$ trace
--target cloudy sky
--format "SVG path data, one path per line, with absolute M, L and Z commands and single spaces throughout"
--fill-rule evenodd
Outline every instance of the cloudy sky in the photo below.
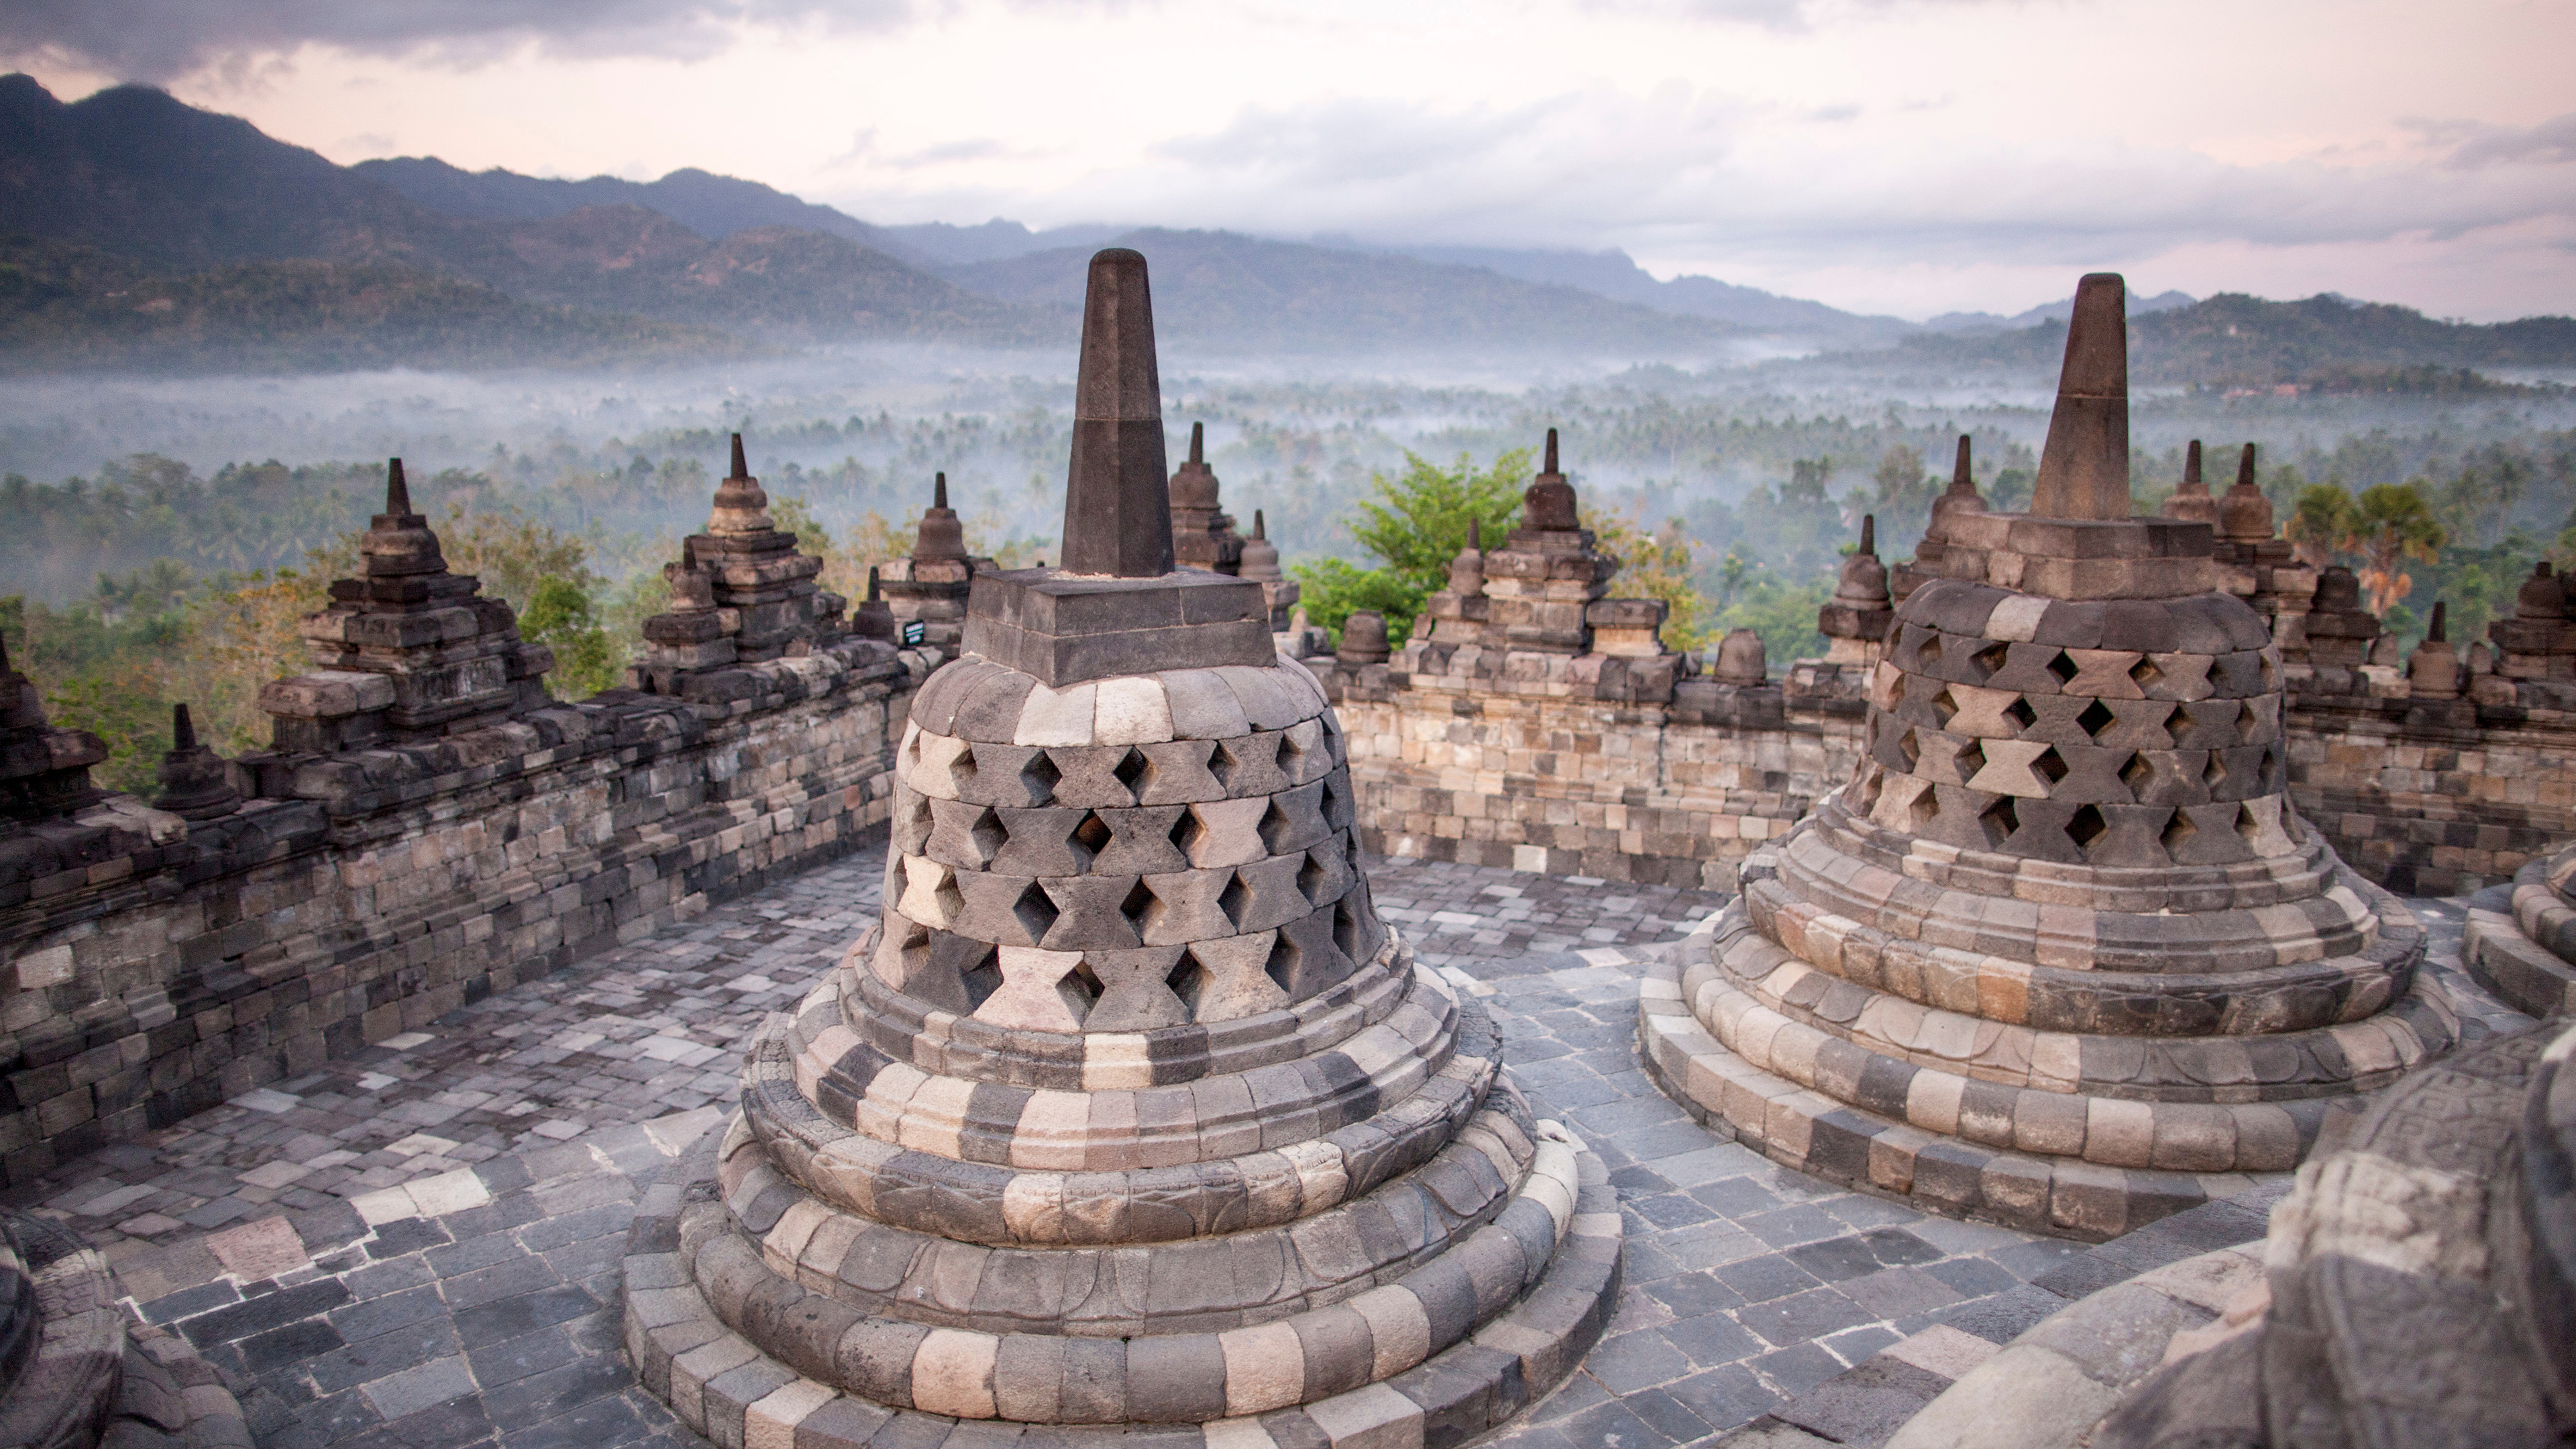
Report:
M 1660 276 L 1691 271 L 1870 312 L 2012 311 L 2067 293 L 2077 272 L 2117 267 L 2139 288 L 2296 297 L 2329 290 L 2481 320 L 2576 309 L 2576 5 L 2562 0 L 1345 0 L 550 0 L 13 0 L 0 15 L 0 51 L 68 98 L 120 79 L 148 80 L 344 162 L 412 153 L 545 175 L 652 177 L 683 165 L 751 177 L 878 221 L 1131 222 L 1399 241 L 1625 249 Z

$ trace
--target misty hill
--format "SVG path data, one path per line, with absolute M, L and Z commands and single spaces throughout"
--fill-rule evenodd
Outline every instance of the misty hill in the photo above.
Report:
M 1605 350 L 1663 356 L 1709 354 L 1746 330 L 1703 318 L 1674 316 L 1566 286 L 1533 284 L 1477 267 L 1254 238 L 1230 232 L 1141 229 L 1109 240 L 1145 252 L 1151 261 L 1157 325 L 1165 334 L 1230 344 L 1308 351 L 1472 345 L 1505 350 Z M 1075 311 L 1081 303 L 1090 247 L 1070 247 L 945 269 L 947 276 L 976 291 L 1011 301 Z
M 1950 312 L 1931 317 L 1921 327 L 1926 331 L 1961 334 L 1991 334 L 2028 328 L 2052 321 L 2063 323 L 2071 318 L 2073 303 L 2072 294 L 2009 316 L 1987 312 Z M 2126 306 L 2131 317 L 2192 306 L 2199 300 L 2176 289 L 2146 297 L 2131 295 Z
M 2130 314 L 2132 380 L 2139 383 L 2251 386 L 2326 382 L 2410 369 L 2576 366 L 2576 318 L 2539 316 L 2495 325 L 2436 321 L 2411 308 L 2325 296 L 2280 303 L 2240 294 L 2222 294 L 2188 306 Z M 1997 367 L 2053 372 L 2062 362 L 2066 324 L 2056 319 L 2034 327 L 1988 336 L 1917 336 L 1902 344 L 1906 360 L 1963 368 Z
M 0 371 L 127 370 L 431 367 L 463 369 L 531 365 L 596 365 L 739 353 L 741 344 L 720 333 L 673 323 L 527 303 L 485 286 L 404 266 L 297 259 L 237 262 L 194 273 L 170 274 L 91 248 L 19 237 L 0 240 Z
M 1896 317 L 1855 314 L 1817 302 L 1791 298 L 1694 274 L 1659 281 L 1620 249 L 1595 252 L 1454 246 L 1360 248 L 1357 243 L 1318 237 L 1324 244 L 1395 252 L 1434 262 L 1481 267 L 1526 281 L 1573 287 L 1672 314 L 1709 318 L 1757 331 L 1842 347 L 1889 345 L 1920 329 Z
M 1071 247 L 1099 248 L 1112 238 L 1134 229 L 1125 225 L 1084 224 L 1034 230 L 1021 223 L 995 218 L 979 225 L 965 226 L 948 223 L 924 223 L 890 226 L 881 229 L 940 268 L 1025 255 L 1034 252 Z
M 228 262 L 328 255 L 376 231 L 403 229 L 418 220 L 417 209 L 393 192 L 305 149 L 270 138 L 242 119 L 194 109 L 150 87 L 117 86 L 66 106 L 26 74 L 0 76 L 0 212 L 10 230 L 53 241 L 93 246 L 167 269 L 199 268 Z
M 576 181 L 528 176 L 497 168 L 471 173 L 436 158 L 407 157 L 358 162 L 348 170 L 383 184 L 423 208 L 450 216 L 524 220 L 549 219 L 589 207 L 630 206 L 652 210 L 713 241 L 762 227 L 797 227 L 840 237 L 919 266 L 954 259 L 942 253 L 912 247 L 897 230 L 875 226 L 830 207 L 809 202 L 758 182 L 690 168 L 674 171 L 653 182 L 639 183 L 602 175 Z
M 615 314 L 578 321 L 554 315 L 544 327 L 589 336 L 633 335 L 633 315 L 811 341 L 853 336 L 966 337 L 1012 342 L 1044 333 L 1054 320 L 981 297 L 842 234 L 769 222 L 710 238 L 661 210 L 630 203 L 572 208 L 544 215 L 450 215 L 422 205 L 381 180 L 265 135 L 244 121 L 195 109 L 149 87 L 120 86 L 65 105 L 28 76 L 0 78 L 0 202 L 14 225 L 42 241 L 93 248 L 160 272 L 189 272 L 228 263 L 296 259 L 392 267 L 472 283 L 507 300 Z M 824 216 L 867 231 L 863 224 L 754 184 L 697 173 L 678 173 L 642 190 L 716 228 L 715 217 Z M 236 321 L 280 345 L 322 337 L 283 292 L 230 276 L 213 288 L 230 308 L 289 307 L 268 327 L 245 312 Z M 99 345 L 114 354 L 131 324 L 81 307 L 52 313 L 45 334 L 62 339 L 88 321 L 110 329 Z M 416 317 L 442 295 L 470 314 L 496 318 L 492 298 L 410 287 L 402 316 Z M 485 173 L 499 198 L 563 197 L 566 191 L 514 192 L 509 183 L 578 187 Z M 366 326 L 362 307 L 335 312 L 340 330 Z M 385 276 L 370 273 L 367 295 L 387 295 Z M 396 172 L 415 179 L 436 174 L 416 167 Z M 346 353 L 315 353 L 316 366 Z M 538 327 L 533 312 L 513 326 Z

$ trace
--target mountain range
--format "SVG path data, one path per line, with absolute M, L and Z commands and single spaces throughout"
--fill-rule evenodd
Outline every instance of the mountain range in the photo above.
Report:
M 1166 334 L 1214 349 L 1296 354 L 1454 350 L 1618 362 L 1854 351 L 1897 365 L 2026 371 L 2053 368 L 2069 301 L 2011 316 L 1951 314 L 1925 324 L 1858 314 L 1697 275 L 1658 280 L 1623 252 L 1383 245 L 1328 235 L 1304 241 L 1099 224 L 1034 230 L 1017 223 L 876 225 L 750 180 L 685 169 L 651 182 L 466 171 L 430 157 L 377 160 L 346 166 L 145 86 L 117 86 L 65 104 L 25 74 L 0 83 L 0 369 L 527 365 L 659 360 L 867 338 L 914 338 L 999 346 L 1064 343 L 1077 329 L 1086 257 L 1108 242 L 1138 247 L 1153 257 L 1158 320 Z M 2483 328 L 2435 321 L 2410 310 L 2323 297 L 2292 303 L 2174 293 L 2131 299 L 2145 379 L 2273 384 L 2330 369 L 2576 365 L 2576 321 L 2544 318 Z

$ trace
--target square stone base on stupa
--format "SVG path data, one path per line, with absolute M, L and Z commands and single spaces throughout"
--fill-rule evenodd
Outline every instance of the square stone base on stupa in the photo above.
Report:
M 1482 1007 L 1423 966 L 1371 906 L 1342 731 L 1314 676 L 1276 653 L 1261 582 L 1175 566 L 1145 259 L 1113 249 L 1092 260 L 1061 568 L 976 573 L 962 631 L 965 654 L 923 684 L 901 738 L 883 915 L 791 1014 L 772 1019 L 748 1050 L 740 1108 L 640 1203 L 624 1265 L 627 1347 L 646 1387 L 718 1443 L 834 1446 L 965 1443 L 989 1420 L 997 1443 L 1448 1446 L 1480 1436 L 1561 1382 L 1600 1332 L 1617 1295 L 1621 1218 L 1602 1163 L 1559 1123 L 1536 1120 L 1503 1071 L 1497 1029 Z

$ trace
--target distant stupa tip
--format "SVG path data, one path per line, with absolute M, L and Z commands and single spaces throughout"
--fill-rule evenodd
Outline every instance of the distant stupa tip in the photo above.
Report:
M 2238 467 L 2237 486 L 2250 489 L 2256 487 L 2256 444 L 2248 443 L 2243 446 Z
M 1468 547 L 1472 550 L 1482 553 L 1481 534 L 1481 519 L 1471 518 L 1469 530 Z
M 2447 600 L 2437 600 L 2433 609 L 2426 639 L 2432 643 L 2447 643 Z
M 1550 426 L 1546 433 L 1543 473 L 1554 474 L 1560 472 L 1559 459 L 1558 429 Z
M 1204 422 L 1193 422 L 1188 462 L 1192 464 L 1204 464 Z
M 396 458 L 389 459 L 386 513 L 390 515 L 408 515 L 412 513 L 402 459 Z
M 731 470 L 729 477 L 739 479 L 750 477 L 747 467 L 742 435 L 737 431 L 731 435 Z
M 944 471 L 935 473 L 933 508 L 944 509 L 950 508 Z
M 188 705 L 184 703 L 174 703 L 173 708 L 173 751 L 183 751 L 195 749 L 198 744 Z
M 2201 440 L 2193 439 L 2188 442 L 2183 482 L 2187 485 L 2200 484 L 2203 480 L 2203 450 Z
M 1874 556 L 1874 514 L 1864 515 L 1862 523 L 1859 543 L 1857 553 Z
M 1258 539 L 1266 539 L 1266 527 L 1263 509 L 1256 508 L 1253 523 L 1252 537 Z
M 877 602 L 880 597 L 880 575 L 878 566 L 871 566 L 868 575 L 868 591 L 866 597 L 866 602 Z
M 1962 432 L 1957 441 L 1956 455 L 1952 485 L 1953 492 L 1973 488 L 1973 474 L 1971 458 L 1971 436 Z

